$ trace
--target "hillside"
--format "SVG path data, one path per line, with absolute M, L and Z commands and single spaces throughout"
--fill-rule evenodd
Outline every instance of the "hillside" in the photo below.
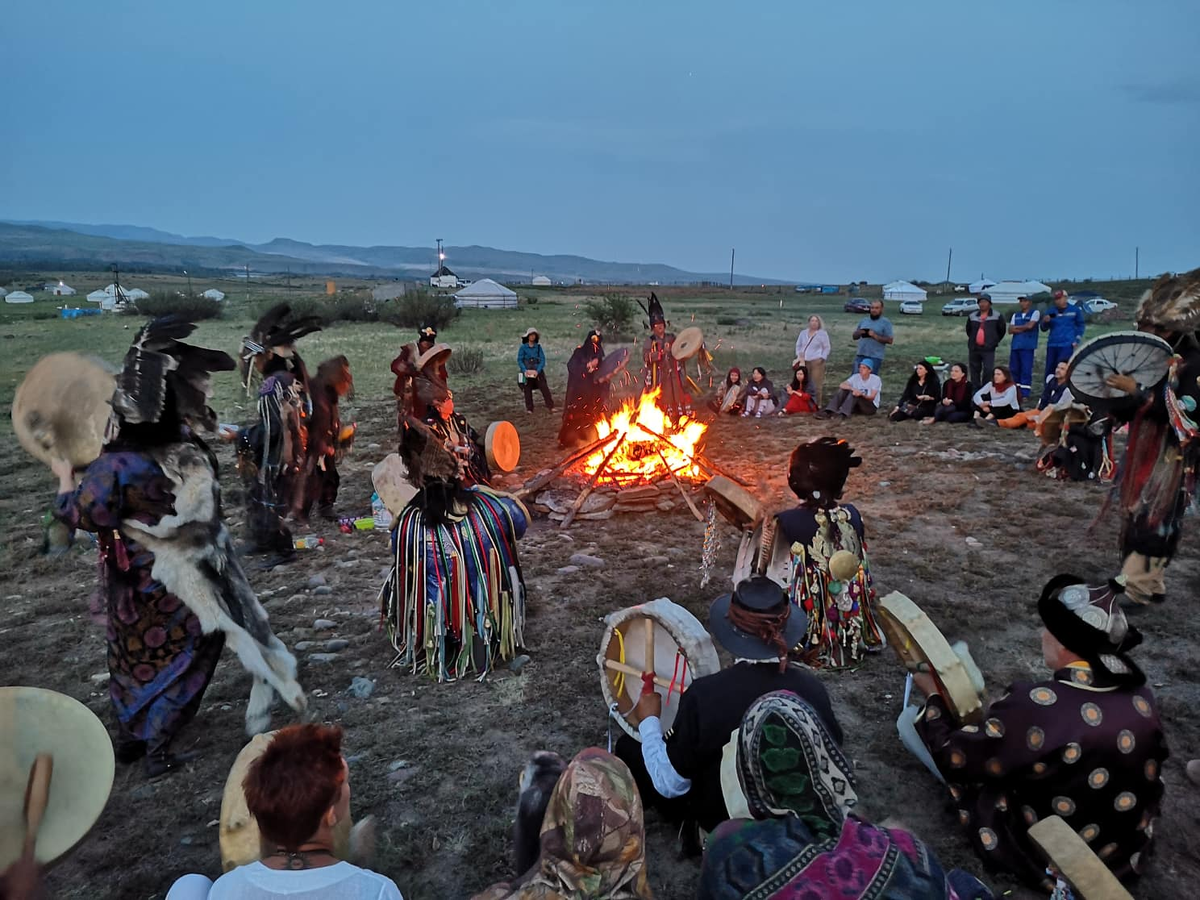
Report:
M 204 269 L 218 271 L 248 267 L 257 272 L 422 278 L 434 269 L 434 249 L 421 247 L 313 244 L 280 237 L 260 245 L 209 237 L 192 238 L 140 226 L 118 225 L 82 225 L 60 222 L 0 222 L 0 262 L 27 266 L 104 268 L 113 262 L 155 270 Z M 471 279 L 490 277 L 503 281 L 526 281 L 536 274 L 563 282 L 687 284 L 706 281 L 726 284 L 728 274 L 690 272 L 660 263 L 629 263 L 596 260 L 576 255 L 547 255 L 479 246 L 447 246 L 448 265 L 461 276 Z M 787 282 L 750 275 L 738 275 L 736 284 L 781 284 Z

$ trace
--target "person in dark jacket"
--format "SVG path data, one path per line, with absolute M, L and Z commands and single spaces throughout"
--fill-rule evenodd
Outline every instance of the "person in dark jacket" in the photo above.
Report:
M 348 448 L 353 430 L 344 439 L 338 402 L 353 390 L 353 381 L 348 360 L 343 354 L 321 362 L 314 378 L 310 382 L 312 413 L 308 420 L 306 452 L 303 473 L 303 493 L 294 512 L 296 520 L 301 522 L 307 519 L 314 503 L 321 518 L 332 519 L 340 482 L 337 464 Z
M 598 330 L 591 330 L 583 343 L 576 348 L 568 362 L 568 379 L 562 426 L 559 435 L 559 446 L 566 448 L 575 447 L 596 440 L 595 423 L 606 413 L 610 390 L 609 380 L 598 373 L 599 367 L 605 356 L 602 339 Z
M 546 356 L 539 342 L 540 335 L 536 329 L 530 327 L 524 334 L 517 355 L 517 360 L 527 413 L 532 413 L 534 408 L 533 401 L 533 391 L 535 387 L 541 391 L 546 409 L 553 411 L 554 405 L 545 373 Z
M 922 424 L 931 424 L 935 422 L 964 423 L 972 420 L 972 402 L 973 392 L 972 385 L 967 376 L 966 365 L 960 362 L 951 366 L 949 376 L 942 386 L 942 398 L 933 415 L 922 420 Z
M 889 419 L 894 422 L 910 420 L 921 420 L 931 417 L 935 414 L 941 394 L 941 387 L 938 377 L 929 363 L 923 360 L 917 363 L 896 406 L 889 415 Z
M 1004 317 L 993 311 L 991 296 L 985 293 L 980 295 L 978 302 L 979 308 L 969 316 L 965 326 L 968 343 L 969 376 L 972 384 L 983 384 L 990 380 L 990 376 L 995 367 L 995 352 L 1006 333 L 1007 327 Z
M 657 807 L 668 819 L 694 823 L 707 832 L 729 818 L 722 791 L 720 774 L 723 751 L 750 706 L 762 695 L 780 690 L 791 691 L 810 705 L 837 744 L 844 739 L 825 687 L 808 668 L 788 661 L 788 650 L 802 640 L 808 627 L 805 613 L 790 601 L 784 589 L 766 576 L 755 576 L 738 582 L 733 592 L 716 599 L 710 608 L 709 628 L 713 636 L 736 660 L 734 666 L 695 680 L 682 695 L 672 731 L 664 738 L 661 727 L 661 696 L 654 692 L 644 693 L 636 708 L 642 742 L 625 735 L 615 744 L 614 753 L 631 768 L 645 805 Z
M 1069 305 L 1067 293 L 1061 289 L 1054 292 L 1052 305 L 1040 318 L 1040 330 L 1049 333 L 1047 342 L 1044 380 L 1048 380 L 1053 374 L 1059 362 L 1069 360 L 1081 342 L 1085 332 L 1085 318 L 1083 310 L 1077 305 Z

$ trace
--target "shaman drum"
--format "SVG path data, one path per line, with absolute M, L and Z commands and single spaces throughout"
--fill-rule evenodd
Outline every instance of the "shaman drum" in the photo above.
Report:
M 396 453 L 390 453 L 372 469 L 372 481 L 374 489 L 394 518 L 398 516 L 412 497 L 416 495 L 418 489 L 410 481 L 407 469 L 401 457 Z
M 878 604 L 879 618 L 889 643 L 909 670 L 914 671 L 926 667 L 935 677 L 939 691 L 961 724 L 970 724 L 982 718 L 984 685 L 982 676 L 964 644 L 960 642 L 952 647 L 920 608 L 903 594 L 893 591 Z
M 223 873 L 261 859 L 260 832 L 256 821 L 248 809 L 243 786 L 251 764 L 261 756 L 276 732 L 267 732 L 256 736 L 240 751 L 231 768 L 224 787 L 219 819 L 219 845 Z M 348 819 L 337 823 L 334 828 L 334 856 L 345 861 L 352 855 L 352 822 Z
M 515 427 L 509 421 L 497 421 L 488 426 L 485 437 L 485 451 L 487 460 L 490 467 L 501 472 L 512 472 L 519 462 L 521 449 L 519 435 Z
M 719 671 L 720 663 L 710 636 L 702 624 L 688 610 L 664 597 L 647 603 L 614 612 L 606 618 L 606 627 L 597 658 L 604 701 L 610 710 L 616 705 L 616 717 L 622 729 L 636 740 L 640 738 L 632 711 L 642 693 L 642 673 L 654 672 L 655 691 L 664 697 L 661 720 L 664 733 L 669 731 L 678 712 L 679 699 L 694 679 Z
M 739 529 L 750 530 L 763 516 L 762 505 L 753 495 L 727 477 L 718 475 L 709 480 L 703 488 L 711 498 L 722 516 Z
M 1039 821 L 1028 830 L 1029 837 L 1061 879 L 1066 882 L 1079 900 L 1133 900 L 1132 896 L 1078 833 L 1059 816 L 1053 815 Z
M 671 354 L 677 361 L 684 361 L 690 359 L 698 353 L 704 342 L 703 334 L 700 328 L 693 326 L 684 329 L 677 335 L 671 346 Z
M 417 358 L 415 364 L 417 370 L 424 372 L 430 365 L 435 366 L 435 373 L 441 365 L 446 365 L 452 351 L 449 345 L 439 342 Z
M 626 367 L 629 360 L 629 352 L 627 348 L 619 348 L 605 356 L 600 362 L 596 372 L 595 380 L 599 382 L 608 382 Z
M 1073 397 L 1082 403 L 1105 405 L 1129 396 L 1122 391 L 1111 388 L 1105 382 L 1109 375 L 1128 375 L 1134 379 L 1140 390 L 1152 389 L 1160 384 L 1167 376 L 1174 353 L 1170 345 L 1164 340 L 1152 334 L 1134 331 L 1122 331 L 1105 334 L 1088 341 L 1074 355 L 1070 364 L 1068 381 Z
M 23 854 L 26 831 L 24 808 L 27 787 L 35 760 L 43 753 L 52 756 L 48 799 L 37 836 L 34 859 L 43 866 L 64 855 L 85 836 L 102 814 L 114 780 L 115 764 L 113 746 L 100 719 L 81 703 L 55 691 L 32 687 L 0 687 L 0 872 Z
M 84 468 L 100 455 L 111 410 L 110 402 L 115 388 L 115 377 L 98 362 L 71 351 L 44 356 L 30 370 L 16 391 L 12 407 L 13 428 L 19 442 L 26 451 L 48 466 L 55 457 L 65 458 L 77 468 Z

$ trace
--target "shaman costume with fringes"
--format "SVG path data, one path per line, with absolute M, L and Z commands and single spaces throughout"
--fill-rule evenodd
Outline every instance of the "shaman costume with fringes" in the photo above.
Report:
M 528 513 L 517 499 L 481 486 L 464 487 L 464 462 L 445 449 L 441 437 L 410 416 L 402 432 L 400 452 L 418 492 L 398 516 L 392 530 L 393 565 L 380 593 L 381 613 L 387 620 L 389 635 L 397 654 L 393 664 L 446 682 L 474 673 L 485 677 L 497 661 L 510 660 L 523 645 L 525 590 L 516 544 L 528 526 Z
M 171 768 L 170 743 L 196 714 L 224 646 L 232 648 L 255 680 L 246 714 L 247 731 L 254 733 L 268 728 L 270 703 L 276 690 L 294 709 L 303 710 L 306 700 L 295 678 L 295 660 L 271 630 L 266 616 L 247 580 L 222 519 L 215 456 L 190 430 L 198 426 L 213 428 L 215 417 L 207 406 L 208 372 L 234 369 L 230 356 L 181 343 L 196 326 L 169 318 L 154 320 L 139 332 L 117 383 L 108 440 L 102 453 L 83 473 L 75 491 L 58 496 L 56 514 L 67 526 L 95 532 L 100 542 L 100 596 L 107 624 L 109 692 L 118 721 L 118 754 L 127 762 L 145 753 L 157 773 Z

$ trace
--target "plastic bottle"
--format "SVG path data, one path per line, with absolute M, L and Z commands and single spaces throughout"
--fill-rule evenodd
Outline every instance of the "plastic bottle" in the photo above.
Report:
M 313 535 L 298 537 L 293 537 L 293 547 L 298 550 L 303 549 L 314 549 L 324 545 L 324 538 Z
M 374 527 L 377 530 L 386 531 L 390 530 L 392 522 L 392 517 L 390 512 L 379 496 L 377 492 L 372 494 L 371 503 L 373 513 Z

